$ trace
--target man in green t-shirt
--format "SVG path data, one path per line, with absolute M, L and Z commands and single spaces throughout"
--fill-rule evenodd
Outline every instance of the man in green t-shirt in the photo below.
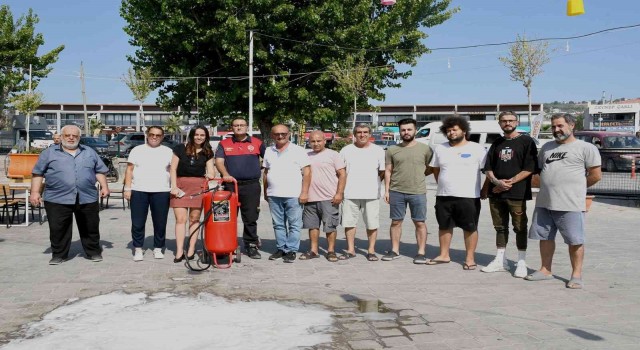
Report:
M 399 258 L 399 247 L 403 221 L 406 213 L 406 207 L 409 206 L 414 224 L 417 243 L 417 254 L 412 261 L 416 264 L 425 264 L 427 260 L 425 255 L 427 235 L 426 218 L 426 184 L 425 177 L 433 173 L 428 165 L 432 157 L 432 149 L 427 145 L 416 141 L 415 137 L 417 130 L 417 125 L 415 119 L 407 118 L 398 122 L 402 143 L 391 147 L 386 151 L 385 186 L 385 200 L 390 206 L 390 217 L 392 221 L 390 229 L 391 249 L 382 257 L 382 261 L 390 261 Z

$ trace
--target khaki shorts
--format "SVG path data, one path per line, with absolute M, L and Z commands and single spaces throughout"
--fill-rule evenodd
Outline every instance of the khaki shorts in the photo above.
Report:
M 379 199 L 344 199 L 342 206 L 342 226 L 346 228 L 352 227 L 356 227 L 358 222 L 359 214 L 362 214 L 362 216 L 366 229 L 371 230 L 378 229 L 379 225 Z

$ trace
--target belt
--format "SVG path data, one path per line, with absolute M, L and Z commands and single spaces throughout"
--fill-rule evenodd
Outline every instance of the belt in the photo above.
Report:
M 259 178 L 258 179 L 242 180 L 236 180 L 237 184 L 239 185 L 250 184 L 257 183 L 261 180 Z

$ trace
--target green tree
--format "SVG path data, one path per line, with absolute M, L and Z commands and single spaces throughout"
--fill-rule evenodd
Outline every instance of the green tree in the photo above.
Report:
M 31 114 L 41 105 L 43 100 L 43 96 L 40 92 L 30 91 L 23 94 L 13 96 L 11 99 L 13 106 L 19 111 L 26 114 L 25 124 L 26 138 L 26 150 L 29 151 L 30 145 L 30 134 L 29 136 L 30 120 Z
M 143 103 L 149 95 L 154 89 L 152 86 L 152 75 L 149 68 L 142 68 L 135 70 L 132 66 L 127 70 L 127 74 L 122 76 L 121 79 L 127 86 L 133 94 L 133 100 L 139 102 L 139 106 L 140 110 L 138 118 L 141 125 L 144 125 L 144 116 Z
M 510 46 L 509 57 L 499 57 L 499 59 L 510 71 L 510 76 L 512 81 L 521 82 L 526 89 L 529 106 L 529 121 L 531 121 L 532 108 L 531 103 L 531 90 L 534 78 L 543 73 L 542 67 L 549 62 L 549 51 L 547 42 L 533 42 L 527 41 L 526 36 L 517 35 L 516 42 Z
M 331 73 L 334 78 L 340 85 L 340 87 L 346 90 L 352 95 L 353 101 L 353 120 L 352 127 L 355 128 L 356 123 L 357 101 L 360 96 L 366 104 L 367 102 L 366 87 L 371 80 L 372 74 L 369 73 L 369 65 L 361 58 L 356 58 L 356 56 L 349 54 L 344 61 L 337 61 L 332 63 L 330 67 Z M 385 67 L 381 69 L 387 69 Z
M 89 119 L 89 128 L 90 132 L 93 137 L 98 137 L 102 130 L 105 126 L 101 119 L 100 119 L 96 117 L 94 118 Z
M 180 128 L 183 124 L 182 116 L 178 115 L 172 115 L 167 121 L 164 126 L 164 129 L 167 134 L 170 134 L 174 136 L 175 140 L 176 136 L 180 134 Z M 178 140 L 181 141 L 181 139 Z
M 194 109 L 198 97 L 200 118 L 212 122 L 228 117 L 247 114 L 248 108 L 248 60 L 249 52 L 248 31 L 254 29 L 254 105 L 255 119 L 263 133 L 276 123 L 283 122 L 301 124 L 306 121 L 314 125 L 342 122 L 349 115 L 352 93 L 339 86 L 328 68 L 335 62 L 340 62 L 355 52 L 363 52 L 362 61 L 369 67 L 396 67 L 392 69 L 367 70 L 371 79 L 363 90 L 369 98 L 384 100 L 383 88 L 400 86 L 399 80 L 411 75 L 410 67 L 415 65 L 419 57 L 429 51 L 422 41 L 428 36 L 423 30 L 440 24 L 450 18 L 457 9 L 449 9 L 451 0 L 403 0 L 392 6 L 382 6 L 378 0 L 297 0 L 287 1 L 265 0 L 190 1 L 184 0 L 122 0 L 121 15 L 126 21 L 125 31 L 131 37 L 130 43 L 138 49 L 129 59 L 136 68 L 149 68 L 156 77 L 177 77 L 173 80 L 156 81 L 152 84 L 159 89 L 159 105 L 173 108 L 179 106 L 186 112 Z
M 50 66 L 57 61 L 59 53 L 64 49 L 63 45 L 41 55 L 37 54 L 39 49 L 44 43 L 43 35 L 35 32 L 35 26 L 39 20 L 37 15 L 30 9 L 26 15 L 21 16 L 15 21 L 8 5 L 0 5 L 0 128 L 6 128 L 8 119 L 8 104 L 16 94 L 28 90 L 28 78 L 29 64 L 32 64 L 32 89 L 36 88 L 40 80 L 46 77 L 52 69 Z

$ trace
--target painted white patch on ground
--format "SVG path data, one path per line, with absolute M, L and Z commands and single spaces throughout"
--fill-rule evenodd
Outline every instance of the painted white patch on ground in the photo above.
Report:
M 13 340 L 2 349 L 8 350 L 26 349 L 175 349 L 286 349 L 315 345 L 332 341 L 328 332 L 331 328 L 331 312 L 298 304 L 287 305 L 275 302 L 255 301 L 251 302 L 231 301 L 205 293 L 193 297 L 160 293 L 149 296 L 143 293 L 129 294 L 115 292 L 109 294 L 82 300 L 62 306 L 48 314 L 40 321 L 27 326 L 25 338 Z

